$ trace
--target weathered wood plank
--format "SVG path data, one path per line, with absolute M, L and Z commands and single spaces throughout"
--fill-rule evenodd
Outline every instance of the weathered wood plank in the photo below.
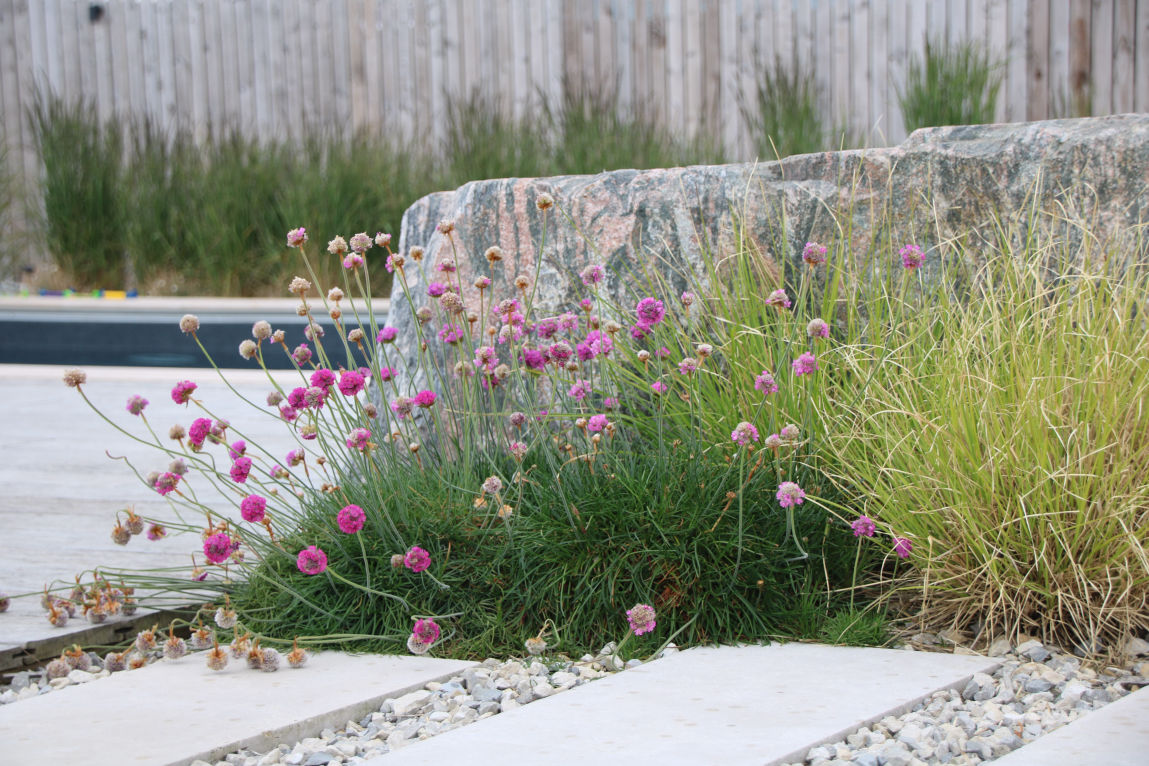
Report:
M 1116 4 L 1113 67 L 1113 87 L 1112 105 L 1114 113 L 1128 113 L 1135 110 L 1135 80 L 1134 49 L 1136 20 L 1134 3 L 1129 1 Z
M 684 8 L 683 31 L 683 96 L 682 101 L 685 112 L 685 130 L 688 135 L 696 136 L 702 127 L 703 105 L 703 73 L 702 22 L 703 4 L 699 2 L 690 2 Z
M 1134 91 L 1133 104 L 1134 110 L 1140 112 L 1149 111 L 1149 0 L 1138 0 L 1136 10 L 1136 31 L 1135 44 L 1136 56 L 1134 60 Z
M 1002 83 L 996 103 L 994 118 L 996 122 L 1004 121 L 1007 103 L 1008 51 L 1009 45 L 1006 0 L 988 0 L 986 7 L 986 45 L 991 61 L 998 62 L 999 68 L 996 73 L 1002 77 Z
M 719 96 L 714 125 L 720 126 L 722 146 L 728 155 L 737 156 L 739 152 L 740 133 L 739 129 L 740 121 L 736 119 L 723 119 L 723 115 L 737 114 L 737 84 L 739 61 L 738 28 L 739 27 L 738 6 L 733 3 L 718 3 L 718 23 L 719 44 L 715 52 L 719 59 L 719 70 L 720 86 L 718 92 Z
M 1028 0 L 1008 0 L 1007 12 L 1009 61 L 1006 67 L 1006 83 L 1004 87 L 1006 95 L 1006 119 L 1012 122 L 1025 121 L 1027 117 L 1029 83 L 1028 72 L 1028 35 L 1029 25 Z
M 1070 100 L 1069 65 L 1069 0 L 1063 0 L 1049 3 L 1049 58 L 1048 77 L 1050 116 L 1061 117 L 1068 116 L 1068 105 Z
M 1087 116 L 1091 110 L 1091 99 L 1090 95 L 1092 74 L 1091 63 L 1091 45 L 1092 41 L 1091 28 L 1090 0 L 1071 0 L 1069 11 L 1068 38 L 1068 98 L 1071 112 L 1070 116 Z
M 1112 54 L 1114 10 L 1113 3 L 1108 0 L 1093 0 L 1091 10 L 1091 60 L 1092 78 L 1091 101 L 1092 114 L 1104 115 L 1111 113 L 1113 86 L 1113 59 Z
M 1028 75 L 1028 92 L 1026 120 L 1035 120 L 1046 119 L 1049 115 L 1050 17 L 1050 0 L 1030 0 L 1029 11 L 1029 26 L 1027 31 Z

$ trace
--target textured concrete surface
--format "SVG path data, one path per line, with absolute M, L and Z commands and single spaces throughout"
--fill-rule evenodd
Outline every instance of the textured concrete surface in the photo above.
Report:
M 438 763 L 497 763 L 512 759 L 529 764 L 615 764 L 758 766 L 803 760 L 810 747 L 836 740 L 886 715 L 902 713 L 936 690 L 964 685 L 975 672 L 992 672 L 998 662 L 982 657 L 877 649 L 832 647 L 794 643 L 785 645 L 691 649 L 568 692 L 554 696 L 366 762 L 372 766 Z
M 117 511 L 130 506 L 147 518 L 171 522 L 176 512 L 160 495 L 143 485 L 124 461 L 109 459 L 108 454 L 126 457 L 141 474 L 166 466 L 169 458 L 153 447 L 135 442 L 96 415 L 76 392 L 62 384 L 63 367 L 0 365 L 0 400 L 4 419 L 0 432 L 0 531 L 6 544 L 0 548 L 0 590 L 13 596 L 71 584 L 74 576 L 98 568 L 148 568 L 191 565 L 190 553 L 200 550 L 200 542 L 192 535 L 172 536 L 156 542 L 135 536 L 126 546 L 118 546 L 109 538 Z M 200 386 L 196 394 L 215 415 L 231 420 L 235 434 L 268 447 L 279 459 L 296 443 L 280 421 L 267 415 L 269 408 L 250 406 L 224 385 L 212 370 L 90 367 L 84 392 L 114 423 L 133 434 L 149 438 L 144 423 L 124 410 L 129 395 L 141 394 L 151 402 L 144 412 L 165 445 L 169 426 L 207 415 L 193 406 L 178 406 L 171 401 L 170 389 L 178 380 L 191 379 Z M 9 612 L 0 614 L 0 669 L 16 667 L 38 654 L 58 654 L 62 645 L 74 642 L 113 643 L 117 620 L 97 627 L 75 618 L 64 628 L 53 628 L 47 621 L 37 595 L 14 599 Z M 237 392 L 261 406 L 271 386 L 263 372 L 228 372 Z M 204 492 L 201 497 L 209 504 L 222 500 L 216 492 Z M 290 373 L 275 373 L 284 382 L 293 380 Z M 40 644 L 39 652 L 28 653 L 30 644 Z
M 338 728 L 378 708 L 384 699 L 412 691 L 433 680 L 445 680 L 473 663 L 411 656 L 347 655 L 328 651 L 312 657 L 305 668 L 259 673 L 234 660 L 220 673 L 207 669 L 201 652 L 175 661 L 164 660 L 139 670 L 117 673 L 107 678 L 5 706 L 0 714 L 0 727 L 4 732 L 1 761 L 6 764 L 82 764 L 86 766 L 181 766 L 199 759 L 211 762 L 242 746 L 265 752 L 280 742 L 294 742 L 332 727 Z
M 1149 687 L 1145 687 L 1121 699 L 1087 715 L 995 761 L 1002 766 L 1146 766 L 1149 762 Z

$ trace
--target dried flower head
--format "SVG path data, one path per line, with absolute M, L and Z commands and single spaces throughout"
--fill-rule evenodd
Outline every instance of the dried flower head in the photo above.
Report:
M 544 192 L 539 194 L 536 200 L 536 206 L 539 210 L 544 211 L 552 207 L 555 203 L 553 196 L 548 193 Z
M 253 338 L 260 341 L 265 340 L 271 337 L 272 331 L 271 324 L 264 320 L 259 320 L 253 324 L 252 331 Z
M 347 337 L 349 342 L 359 344 L 364 340 L 365 334 L 361 328 L 353 328 L 348 332 Z
M 164 657 L 170 660 L 176 660 L 186 655 L 188 651 L 186 642 L 183 638 L 177 637 L 173 633 L 165 643 L 163 649 Z
M 497 245 L 488 248 L 485 253 L 485 256 L 488 262 L 492 264 L 503 260 L 503 250 Z
M 186 334 L 194 334 L 200 327 L 200 322 L 197 316 L 191 314 L 187 314 L 182 317 L 179 322 L 180 329 Z
M 311 282 L 301 277 L 297 276 L 292 279 L 289 285 L 289 292 L 298 295 L 302 298 L 311 288 Z
M 352 251 L 362 254 L 372 247 L 373 243 L 371 238 L 365 232 L 361 232 L 352 236 L 349 244 Z
M 806 495 L 799 485 L 793 482 L 787 481 L 780 484 L 776 493 L 776 497 L 781 507 L 785 508 L 798 505 L 803 503 Z
M 442 219 L 437 226 L 437 230 L 442 234 L 446 235 L 455 230 L 455 226 L 454 221 L 447 219 Z
M 149 540 L 156 541 L 161 539 L 167 535 L 166 529 L 162 524 L 154 523 L 149 526 L 146 536 Z
M 498 476 L 492 475 L 487 478 L 482 484 L 482 490 L 484 494 L 495 495 L 503 488 L 503 484 L 501 480 Z
M 308 653 L 298 646 L 298 639 L 293 640 L 293 648 L 286 656 L 287 663 L 291 668 L 296 669 L 303 667 L 309 658 Z
M 787 309 L 791 307 L 791 302 L 784 289 L 780 288 L 770 293 L 765 302 L 767 306 L 772 306 L 779 310 Z
M 341 257 L 348 252 L 348 246 L 346 240 L 341 236 L 337 236 L 328 242 L 327 250 L 330 254 Z
M 379 247 L 385 247 L 389 245 L 392 238 L 390 233 L 377 232 L 374 239 L 375 245 Z
M 626 614 L 630 628 L 636 636 L 640 636 L 646 633 L 653 631 L 656 626 L 656 613 L 652 606 L 645 604 L 637 604 L 626 612 Z
M 280 654 L 274 649 L 268 648 L 260 649 L 259 666 L 258 670 L 269 673 L 278 671 L 280 665 Z
M 741 421 L 734 429 L 731 434 L 732 441 L 739 445 L 744 447 L 758 441 L 759 437 L 759 433 L 754 425 L 746 421 Z
M 207 667 L 214 671 L 222 671 L 227 665 L 229 661 L 228 654 L 216 642 L 212 649 L 207 653 L 206 660 Z
M 817 266 L 826 263 L 827 247 L 813 242 L 806 242 L 802 252 L 802 258 L 810 266 Z
M 252 340 L 246 339 L 240 343 L 238 349 L 240 355 L 245 359 L 251 360 L 258 354 L 258 345 Z
M 305 228 L 299 226 L 299 228 L 291 230 L 287 233 L 287 247 L 298 248 L 308 241 L 308 237 Z
M 829 326 L 822 318 L 815 318 L 808 323 L 807 328 L 807 335 L 811 338 L 824 338 L 828 337 L 830 330 Z
M 540 637 L 530 637 L 523 643 L 529 655 L 534 656 L 542 655 L 546 650 L 548 646 L 546 640 Z
M 182 425 L 177 424 L 170 427 L 169 432 L 169 438 L 175 441 L 182 440 L 186 435 L 186 431 Z
M 78 388 L 86 383 L 86 373 L 78 369 L 67 369 L 63 376 L 63 380 L 67 387 Z
M 117 521 L 111 533 L 111 539 L 118 545 L 125 545 L 131 540 L 131 532 Z

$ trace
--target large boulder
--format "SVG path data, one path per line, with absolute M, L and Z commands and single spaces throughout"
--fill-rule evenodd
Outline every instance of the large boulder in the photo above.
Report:
M 700 282 L 703 247 L 719 255 L 749 244 L 772 267 L 798 264 L 805 242 L 847 243 L 857 263 L 892 263 L 899 246 L 913 242 L 927 251 L 925 274 L 961 240 L 973 254 L 979 241 L 998 242 L 1002 231 L 1019 243 L 1024 236 L 1060 234 L 1080 244 L 1084 229 L 1075 221 L 1087 221 L 1090 233 L 1103 239 L 1149 217 L 1149 115 L 1117 115 L 1108 117 L 1028 123 L 935 128 L 916 131 L 897 147 L 800 155 L 769 163 L 604 172 L 598 175 L 480 181 L 420 199 L 403 214 L 398 253 L 423 246 L 426 256 L 418 263 L 407 258 L 405 275 L 415 306 L 396 287 L 392 296 L 390 323 L 399 329 L 399 350 L 414 370 L 417 355 L 414 311 L 431 300 L 425 290 L 430 281 L 449 281 L 432 269 L 445 258 L 455 258 L 468 306 L 477 307 L 477 291 L 469 286 L 477 275 L 489 274 L 493 283 L 485 299 L 512 297 L 516 275 L 539 276 L 533 315 L 540 318 L 570 309 L 585 292 L 577 276 L 587 264 L 602 263 L 608 276 L 603 288 L 621 301 L 644 266 L 660 269 L 677 291 Z M 502 248 L 504 259 L 490 267 L 484 255 L 492 244 Z M 543 193 L 553 196 L 557 207 L 541 213 L 535 204 Z M 447 236 L 436 228 L 446 219 L 455 229 Z

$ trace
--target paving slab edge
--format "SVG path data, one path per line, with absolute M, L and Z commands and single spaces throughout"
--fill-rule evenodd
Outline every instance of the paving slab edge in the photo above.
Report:
M 326 728 L 340 728 L 349 720 L 358 720 L 369 713 L 378 710 L 384 700 L 406 694 L 421 689 L 429 682 L 444 682 L 468 668 L 480 664 L 472 662 L 432 677 L 395 689 L 388 689 L 367 699 L 319 714 L 223 745 L 168 763 L 162 766 L 189 766 L 197 760 L 214 763 L 228 754 L 247 747 L 257 752 L 265 752 L 284 742 L 298 742 L 308 737 L 316 736 Z
M 767 762 L 762 766 L 781 766 L 788 763 L 805 763 L 807 753 L 813 748 L 842 741 L 849 735 L 861 728 L 870 726 L 889 716 L 900 716 L 910 711 L 920 703 L 940 691 L 963 689 L 972 679 L 975 673 L 970 673 L 952 682 L 941 685 L 906 702 L 893 707 L 884 712 L 865 719 L 847 728 L 819 739 L 782 757 Z M 990 664 L 978 672 L 990 674 L 1001 668 L 1002 663 L 994 658 L 985 657 Z

